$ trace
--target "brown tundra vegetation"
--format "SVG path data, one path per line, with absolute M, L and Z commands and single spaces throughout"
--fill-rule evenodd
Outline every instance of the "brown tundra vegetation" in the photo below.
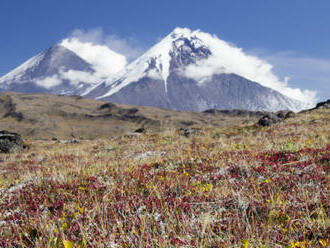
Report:
M 138 135 L 128 135 L 75 142 L 25 140 L 30 149 L 22 153 L 0 154 L 0 247 L 50 247 L 54 248 L 89 247 L 242 247 L 330 247 L 329 206 L 330 109 L 317 109 L 312 111 L 301 113 L 292 118 L 268 127 L 261 127 L 253 123 L 239 124 L 229 127 L 197 127 L 196 131 L 186 136 L 174 128 L 161 132 L 147 131 Z

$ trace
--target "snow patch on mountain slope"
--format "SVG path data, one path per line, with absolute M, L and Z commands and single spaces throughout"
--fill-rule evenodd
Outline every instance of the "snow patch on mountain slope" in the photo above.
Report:
M 108 81 L 107 85 L 111 85 L 113 86 L 109 92 L 99 98 L 105 97 L 113 94 L 117 92 L 122 88 L 133 82 L 137 81 L 144 76 L 148 76 L 155 79 L 160 79 L 164 80 L 165 84 L 165 88 L 167 91 L 167 78 L 169 74 L 170 61 L 170 57 L 169 52 L 171 49 L 172 44 L 169 36 L 164 39 L 164 40 L 153 47 L 148 51 L 136 60 L 127 66 L 124 71 L 122 71 L 114 81 Z M 154 66 L 149 70 L 150 66 Z
M 39 54 L 29 59 L 25 62 L 19 66 L 2 77 L 0 79 L 0 84 L 5 83 L 9 83 L 13 81 L 20 82 L 26 71 L 31 68 L 36 67 L 38 66 L 40 62 L 43 58 L 43 54 Z
M 127 66 L 125 70 L 119 73 L 117 77 L 113 80 L 108 81 L 107 85 L 111 85 L 113 87 L 107 93 L 97 98 L 103 98 L 111 95 L 117 92 L 131 83 L 137 81 L 142 78 L 146 76 L 156 79 L 164 80 L 165 91 L 167 92 L 167 79 L 170 73 L 171 53 L 174 49 L 174 46 L 179 47 L 184 45 L 184 41 L 178 39 L 183 37 L 190 39 L 200 31 L 191 32 L 188 28 L 177 28 L 158 43 L 137 59 Z M 202 43 L 195 39 L 192 43 L 197 48 L 203 45 Z

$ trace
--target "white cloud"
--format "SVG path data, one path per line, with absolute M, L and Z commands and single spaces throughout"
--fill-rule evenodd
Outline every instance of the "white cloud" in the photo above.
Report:
M 43 87 L 47 89 L 54 87 L 62 83 L 62 80 L 56 75 L 52 75 L 54 76 L 48 77 L 41 79 L 36 80 L 36 84 Z
M 304 87 L 313 89 L 318 92 L 318 96 L 321 100 L 325 100 L 330 98 L 330 60 L 304 56 L 302 56 L 290 51 L 275 53 L 271 53 L 267 51 L 259 50 L 250 51 L 259 56 L 264 58 L 273 64 L 275 73 L 284 78 L 289 76 L 290 80 L 290 84 L 296 87 Z
M 126 67 L 127 63 L 126 57 L 130 59 L 136 58 L 142 51 L 142 50 L 133 39 L 122 39 L 115 35 L 104 35 L 102 28 L 87 30 L 75 29 L 69 37 L 61 41 L 60 45 L 61 45 L 72 51 L 90 64 L 94 72 L 87 72 L 74 70 L 62 71 L 58 75 L 38 80 L 39 85 L 42 85 L 47 88 L 50 88 L 60 84 L 61 80 L 68 80 L 71 84 L 76 85 L 82 82 L 95 85 L 103 81 L 109 80 Z
M 60 73 L 62 79 L 64 79 L 69 80 L 71 84 L 76 85 L 77 85 L 82 82 L 92 84 L 94 84 L 100 80 L 100 79 L 95 76 L 96 75 L 88 72 L 87 72 L 75 70 L 68 70 L 70 71 L 62 72 Z
M 48 89 L 57 86 L 64 80 L 68 80 L 70 84 L 77 85 L 82 82 L 94 85 L 110 79 L 125 68 L 127 64 L 126 57 L 122 53 L 116 52 L 121 50 L 130 56 L 137 56 L 137 50 L 130 47 L 129 42 L 114 35 L 106 36 L 103 33 L 102 29 L 93 29 L 86 31 L 78 29 L 74 30 L 69 37 L 61 41 L 60 45 L 61 45 L 72 51 L 90 64 L 94 72 L 89 72 L 74 70 L 64 71 L 60 71 L 59 74 L 50 77 L 38 79 L 37 84 Z M 115 49 L 110 49 L 108 45 L 113 45 Z
M 81 29 L 77 29 L 72 32 L 71 38 L 75 38 L 84 43 L 91 43 L 108 47 L 110 49 L 113 51 L 123 55 L 130 61 L 134 60 L 136 58 L 140 55 L 147 49 L 142 45 L 133 37 L 123 38 L 115 34 L 110 34 L 106 35 L 102 28 L 95 28 L 93 29 L 85 30 Z
M 104 37 L 103 30 L 100 28 L 93 28 L 95 29 L 90 29 L 86 31 L 82 29 L 75 29 L 69 37 L 70 38 L 76 38 L 80 41 L 84 43 L 102 44 L 104 39 Z
M 198 61 L 197 65 L 189 65 L 184 72 L 185 76 L 193 78 L 202 82 L 205 78 L 210 76 L 215 73 L 234 73 L 242 76 L 252 81 L 257 82 L 266 87 L 268 87 L 278 91 L 282 94 L 305 103 L 314 104 L 316 100 L 316 92 L 309 90 L 302 90 L 298 88 L 292 88 L 288 86 L 289 77 L 285 80 L 281 80 L 275 75 L 273 66 L 269 63 L 255 56 L 247 55 L 242 49 L 217 38 L 216 36 L 198 31 L 198 37 L 207 44 L 212 52 L 212 55 L 207 59 Z
M 142 53 L 143 50 L 133 38 L 123 39 L 116 35 L 105 35 L 101 28 L 86 30 L 78 29 L 74 30 L 71 35 L 60 42 L 61 45 L 72 51 L 90 64 L 94 72 L 89 72 L 74 70 L 64 71 L 60 71 L 58 75 L 51 76 L 46 78 L 41 78 L 37 80 L 37 84 L 48 89 L 57 86 L 64 80 L 68 80 L 69 83 L 73 85 L 77 85 L 82 82 L 95 85 L 103 81 L 108 81 L 127 66 L 127 58 L 132 60 Z
M 71 38 L 65 39 L 61 42 L 61 45 L 72 51 L 77 54 L 86 61 L 90 64 L 95 71 L 95 76 L 104 79 L 108 78 L 116 73 L 117 73 L 125 68 L 127 62 L 126 61 L 126 57 L 111 50 L 105 45 L 98 45 L 91 42 L 83 42 L 76 38 Z

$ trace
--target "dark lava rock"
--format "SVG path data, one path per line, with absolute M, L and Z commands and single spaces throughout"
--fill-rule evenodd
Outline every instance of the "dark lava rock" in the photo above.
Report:
M 276 116 L 281 119 L 284 119 L 286 115 L 286 112 L 288 111 L 278 111 L 277 113 L 276 111 Z
M 294 117 L 295 116 L 294 112 L 290 111 L 283 110 L 285 111 L 280 111 L 276 112 L 276 116 L 281 119 L 285 119 Z
M 146 129 L 142 127 L 137 129 L 133 132 L 138 133 L 145 133 L 146 131 Z
M 104 104 L 103 104 L 98 108 L 99 110 L 108 109 L 112 109 L 116 107 L 115 104 L 110 103 L 106 103 Z
M 191 129 L 181 128 L 180 130 L 182 135 L 185 135 L 183 136 L 188 137 L 197 132 L 196 131 L 195 129 Z
M 80 140 L 72 139 L 68 142 L 72 144 L 76 144 L 81 143 L 78 141 Z
M 330 108 L 330 99 L 329 99 L 326 101 L 317 103 L 316 107 L 315 108 L 315 109 L 319 109 Z
M 23 150 L 23 144 L 24 142 L 20 135 L 16 133 L 13 133 L 3 130 L 4 131 L 0 131 L 0 153 L 4 153 L 19 152 Z
M 299 113 L 303 113 L 308 112 L 319 109 L 329 109 L 330 107 L 330 99 L 329 99 L 326 101 L 317 103 L 317 105 L 313 108 L 300 111 Z
M 11 117 L 15 119 L 20 122 L 21 121 L 25 118 L 24 117 L 22 113 L 13 111 L 11 111 L 7 113 L 3 116 L 6 117 L 4 118 Z
M 295 113 L 291 111 L 288 111 L 285 116 L 285 119 L 291 118 L 295 117 Z
M 259 118 L 258 124 L 262 126 L 270 126 L 281 121 L 282 119 L 283 118 L 279 118 L 276 114 L 270 113 L 266 115 L 264 115 L 260 120 Z
M 265 111 L 255 111 L 239 109 L 209 109 L 205 111 L 202 112 L 209 114 L 220 114 L 229 116 L 234 117 L 261 117 L 270 112 Z
M 269 113 L 265 115 L 261 118 L 259 119 L 258 124 L 261 126 L 270 126 L 277 123 L 281 122 L 286 119 L 291 118 L 295 116 L 295 113 L 291 111 L 279 111 L 275 113 Z

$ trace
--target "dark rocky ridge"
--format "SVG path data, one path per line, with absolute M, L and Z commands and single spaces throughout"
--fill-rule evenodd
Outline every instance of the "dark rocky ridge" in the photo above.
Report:
M 330 99 L 328 99 L 328 100 L 323 102 L 319 102 L 314 109 L 315 109 L 330 108 Z

